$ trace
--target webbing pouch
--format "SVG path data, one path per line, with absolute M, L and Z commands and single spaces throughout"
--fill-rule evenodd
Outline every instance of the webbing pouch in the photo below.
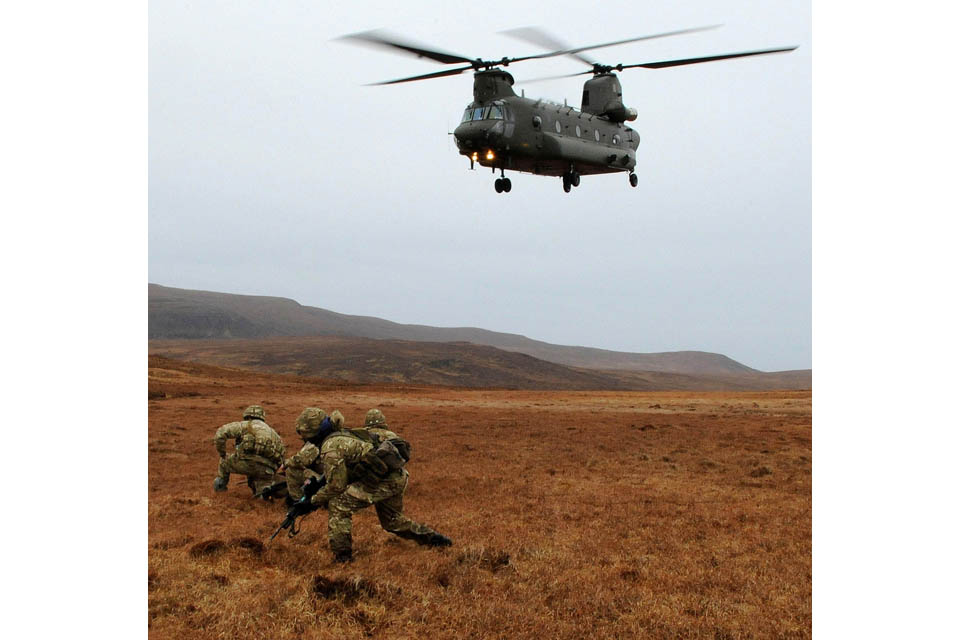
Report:
M 383 477 L 387 475 L 391 469 L 383 459 L 377 454 L 377 450 L 371 450 L 363 455 L 360 462 L 373 474 L 378 477 Z

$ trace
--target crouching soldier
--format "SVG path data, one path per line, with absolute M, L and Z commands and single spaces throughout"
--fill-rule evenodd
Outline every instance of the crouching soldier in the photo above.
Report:
M 425 525 L 416 522 L 403 515 L 403 495 L 410 475 L 404 467 L 406 460 L 398 447 L 365 429 L 334 429 L 332 423 L 318 427 L 313 442 L 319 441 L 319 456 L 313 463 L 313 469 L 325 477 L 326 483 L 310 501 L 316 507 L 328 506 L 328 540 L 336 562 L 352 561 L 352 515 L 362 509 L 373 505 L 383 530 L 426 546 L 449 546 L 453 541 Z M 399 441 L 395 434 L 383 429 Z
M 245 409 L 242 415 L 242 421 L 225 424 L 218 429 L 214 438 L 214 444 L 220 456 L 218 474 L 214 481 L 214 491 L 226 491 L 231 472 L 247 476 L 247 484 L 255 496 L 275 482 L 276 472 L 283 462 L 284 445 L 280 436 L 265 421 L 264 409 L 256 404 Z M 226 440 L 234 438 L 235 450 L 229 457 L 226 450 Z

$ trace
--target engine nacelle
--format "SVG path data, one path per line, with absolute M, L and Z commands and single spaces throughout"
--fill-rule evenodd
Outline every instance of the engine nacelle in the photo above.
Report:
M 584 83 L 581 111 L 592 114 L 606 116 L 612 121 L 617 122 L 631 121 L 637 119 L 637 111 L 632 108 L 625 107 L 622 100 L 622 88 L 616 75 L 611 73 L 604 73 L 595 76 Z

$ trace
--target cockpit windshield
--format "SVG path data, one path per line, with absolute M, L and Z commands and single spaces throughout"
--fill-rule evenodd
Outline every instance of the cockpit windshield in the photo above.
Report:
M 494 104 L 489 106 L 483 107 L 467 108 L 464 113 L 461 122 L 484 120 L 490 119 L 495 120 L 501 120 L 505 119 L 505 108 L 499 105 Z

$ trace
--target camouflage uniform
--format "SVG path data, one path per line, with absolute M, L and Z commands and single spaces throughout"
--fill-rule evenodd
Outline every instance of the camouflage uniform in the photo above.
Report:
M 244 411 L 242 421 L 225 424 L 218 429 L 214 438 L 214 444 L 220 456 L 220 460 L 217 478 L 214 483 L 215 489 L 219 491 L 225 490 L 231 473 L 241 474 L 247 476 L 247 484 L 251 490 L 255 494 L 275 482 L 276 471 L 282 463 L 285 450 L 281 437 L 264 421 L 265 415 L 261 407 L 254 405 Z M 226 450 L 226 440 L 234 438 L 235 452 L 228 456 Z
M 321 422 L 328 416 L 322 409 L 314 408 L 307 408 L 298 417 L 295 424 L 295 430 L 305 441 L 303 447 L 295 454 L 284 462 L 289 500 L 296 501 L 303 497 L 303 484 L 312 477 L 319 478 L 322 474 L 322 467 L 319 462 L 320 450 L 318 445 L 310 441 L 318 432 Z M 334 412 L 334 421 L 342 422 L 342 414 Z
M 401 537 L 432 546 L 447 546 L 452 542 L 427 526 L 416 522 L 403 515 L 403 496 L 410 474 L 403 468 L 389 470 L 374 453 L 374 445 L 370 433 L 377 434 L 378 441 L 398 438 L 396 434 L 386 428 L 386 421 L 381 421 L 377 426 L 363 430 L 335 432 L 324 440 L 319 451 L 319 460 L 327 483 L 311 500 L 316 505 L 326 504 L 328 509 L 328 540 L 336 560 L 348 560 L 352 553 L 352 515 L 364 508 L 374 505 L 381 526 L 387 531 Z

